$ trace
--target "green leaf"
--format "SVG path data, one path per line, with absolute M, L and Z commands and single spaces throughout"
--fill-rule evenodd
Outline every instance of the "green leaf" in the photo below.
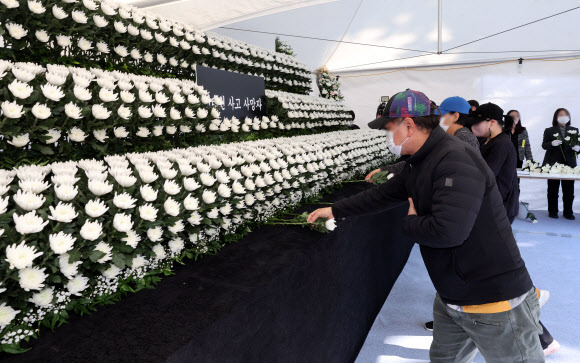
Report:
M 112 261 L 114 265 L 121 269 L 124 269 L 126 265 L 125 262 L 125 257 L 123 254 L 119 253 L 114 253 L 112 257 Z
M 16 344 L 10 344 L 0 345 L 1 351 L 3 351 L 10 354 L 20 354 L 25 352 L 31 349 L 32 348 L 29 348 L 25 349 L 20 347 L 18 343 L 14 343 Z
M 96 262 L 100 259 L 104 257 L 106 255 L 104 252 L 100 251 L 93 251 L 89 253 L 89 258 L 92 262 Z

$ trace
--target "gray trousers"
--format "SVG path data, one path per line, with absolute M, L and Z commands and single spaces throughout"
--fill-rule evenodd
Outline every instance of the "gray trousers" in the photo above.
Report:
M 430 350 L 430 359 L 432 363 L 446 362 L 463 363 L 472 361 L 479 349 L 487 363 L 500 362 L 544 362 L 544 356 L 538 335 L 543 332 L 539 321 L 540 315 L 539 300 L 533 288 L 522 303 L 515 308 L 505 312 L 486 314 L 475 314 L 460 312 L 450 308 L 436 295 L 433 308 L 434 322 L 433 340 Z

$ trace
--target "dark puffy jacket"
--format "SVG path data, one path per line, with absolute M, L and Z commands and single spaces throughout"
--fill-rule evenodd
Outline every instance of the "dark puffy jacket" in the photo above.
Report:
M 496 178 L 496 182 L 504 204 L 508 218 L 512 223 L 519 212 L 519 187 L 517 173 L 517 157 L 515 149 L 508 135 L 504 133 L 501 133 L 487 142 L 487 143 L 481 146 L 481 154 Z
M 523 295 L 532 288 L 532 282 L 520 254 L 498 190 L 495 177 L 477 150 L 436 127 L 432 132 L 422 148 L 409 158 L 403 171 L 380 186 L 335 203 L 331 208 L 336 218 L 376 213 L 388 209 L 412 198 L 418 215 L 406 216 L 403 220 L 403 231 L 420 245 L 422 255 L 432 281 L 441 298 L 447 303 L 459 305 L 473 305 L 507 300 Z
M 542 148 L 546 151 L 543 163 L 543 165 L 551 165 L 558 163 L 573 167 L 577 166 L 576 155 L 569 144 L 565 140 L 561 146 L 552 146 L 551 142 L 557 139 L 563 140 L 568 136 L 575 137 L 579 137 L 578 129 L 567 124 L 566 129 L 566 135 L 562 134 L 560 127 L 552 127 L 545 129 L 543 137 Z M 576 131 L 576 133 L 572 135 L 567 133 L 570 131 Z M 560 136 L 553 136 L 558 135 Z

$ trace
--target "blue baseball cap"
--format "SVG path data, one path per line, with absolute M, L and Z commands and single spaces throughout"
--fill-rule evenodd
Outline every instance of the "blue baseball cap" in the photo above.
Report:
M 463 114 L 469 114 L 470 109 L 471 107 L 469 103 L 463 98 L 458 96 L 453 96 L 455 97 L 450 97 L 445 99 L 440 105 L 438 110 L 434 110 L 436 115 L 444 115 L 450 112 L 457 112 Z

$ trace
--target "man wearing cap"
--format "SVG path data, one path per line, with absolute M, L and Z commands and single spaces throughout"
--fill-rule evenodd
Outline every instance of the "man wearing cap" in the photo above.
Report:
M 496 182 L 495 177 L 477 150 L 446 133 L 439 127 L 438 116 L 430 115 L 430 101 L 422 92 L 408 90 L 392 96 L 387 105 L 389 118 L 394 120 L 392 153 L 409 155 L 403 171 L 381 185 L 335 203 L 331 207 L 318 209 L 310 214 L 307 221 L 312 223 L 319 218 L 336 218 L 377 213 L 409 201 L 409 213 L 402 221 L 404 233 L 419 244 L 424 262 L 437 292 L 434 304 L 434 333 L 430 353 L 431 362 L 470 362 L 479 349 L 487 362 L 541 362 L 545 360 L 538 337 L 541 330 L 539 319 L 540 312 L 539 301 L 513 235 Z

